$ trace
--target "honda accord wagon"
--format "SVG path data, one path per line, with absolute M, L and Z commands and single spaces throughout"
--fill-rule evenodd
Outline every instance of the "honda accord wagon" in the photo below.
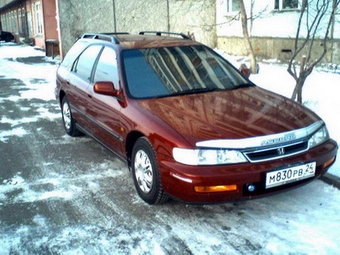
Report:
M 131 171 L 136 191 L 143 200 L 150 204 L 164 203 L 170 197 L 188 203 L 216 203 L 260 197 L 303 185 L 323 175 L 336 160 L 338 145 L 329 136 L 325 123 L 313 112 L 296 102 L 256 86 L 225 59 L 208 47 L 191 39 L 183 34 L 156 32 L 150 31 L 133 35 L 125 33 L 85 34 L 79 38 L 65 57 L 57 71 L 55 95 L 61 107 L 62 121 L 67 134 L 71 136 L 85 134 L 93 138 L 126 162 Z

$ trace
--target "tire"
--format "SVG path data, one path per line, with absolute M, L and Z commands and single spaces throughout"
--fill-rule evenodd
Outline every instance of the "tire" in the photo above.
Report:
M 168 200 L 168 196 L 164 193 L 160 179 L 160 175 L 159 171 L 158 164 L 155 152 L 149 140 L 145 137 L 140 137 L 136 142 L 133 149 L 132 156 L 132 172 L 134 184 L 138 194 L 143 200 L 149 204 L 159 204 L 164 203 Z
M 12 41 L 12 37 L 10 36 L 6 36 L 5 38 L 5 42 L 11 42 Z
M 63 124 L 65 130 L 67 134 L 73 137 L 78 136 L 82 134 L 76 127 L 76 123 L 72 116 L 71 108 L 67 99 L 65 95 L 62 100 L 61 108 Z

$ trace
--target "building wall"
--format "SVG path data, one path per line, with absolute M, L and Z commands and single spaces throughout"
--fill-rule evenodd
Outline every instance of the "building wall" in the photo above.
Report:
M 276 9 L 275 4 L 275 0 L 263 0 L 259 1 L 249 0 L 243 0 L 245 5 L 248 19 L 248 27 L 250 35 L 256 37 L 267 37 L 290 38 L 295 38 L 299 19 L 301 12 L 301 4 L 303 0 L 298 0 L 299 6 L 295 9 Z M 216 9 L 217 31 L 217 36 L 242 36 L 241 20 L 237 10 L 237 12 L 229 11 L 227 5 L 228 2 L 237 2 L 237 0 L 216 0 Z M 307 25 L 306 18 L 307 11 L 305 14 L 300 27 L 300 36 L 305 37 L 307 33 L 306 27 L 311 25 L 314 18 L 318 12 L 316 5 L 318 1 L 320 5 L 324 1 L 308 0 L 308 7 L 309 20 Z M 316 37 L 323 37 L 327 26 L 328 19 L 332 9 L 332 0 L 326 1 L 329 5 L 323 20 L 320 23 L 319 29 L 316 33 Z M 340 9 L 335 17 L 334 27 L 331 28 L 334 38 L 340 39 Z
M 158 0 L 134 1 L 128 1 L 120 0 L 116 2 L 117 24 L 118 30 L 126 30 L 132 33 L 136 33 L 142 30 L 153 30 L 164 31 L 181 32 L 186 34 L 193 33 L 196 40 L 214 47 L 216 43 L 216 33 L 215 26 L 216 22 L 215 7 L 215 0 Z
M 43 49 L 45 49 L 45 27 L 43 15 L 43 5 L 42 0 L 32 0 L 27 2 L 27 4 L 31 5 L 31 9 L 32 13 L 31 18 L 32 16 L 33 31 L 34 45 Z M 40 12 L 40 16 L 38 13 L 36 7 L 37 4 L 39 4 Z M 41 24 L 40 28 L 38 28 L 39 24 Z
M 1 12 L 1 19 L 4 31 L 12 32 L 15 36 L 17 41 L 23 41 L 27 43 L 33 44 L 43 49 L 47 48 L 45 44 L 46 39 L 58 39 L 57 23 L 56 16 L 56 4 L 55 0 L 23 0 L 21 1 L 12 1 L 11 7 L 7 8 Z M 40 15 L 37 15 L 36 8 L 37 2 L 40 7 Z M 40 27 L 36 26 L 39 18 Z M 0 8 L 4 6 L 0 6 Z
M 265 59 L 272 59 L 272 58 L 280 60 L 284 62 L 289 61 L 293 50 L 295 39 L 291 38 L 258 37 L 252 37 L 251 40 L 255 54 L 255 55 L 258 60 Z M 248 54 L 245 45 L 243 37 L 228 37 L 220 36 L 217 40 L 217 48 L 222 49 L 229 54 L 234 55 L 246 56 Z M 321 62 L 328 63 L 340 63 L 340 39 L 336 39 L 327 42 L 327 53 Z M 315 40 L 315 45 L 313 48 L 312 59 L 316 59 L 320 54 L 321 51 L 323 51 L 323 40 Z M 307 53 L 302 52 L 297 58 L 298 60 L 301 59 L 302 55 Z
M 56 16 L 57 18 L 56 9 L 56 3 L 54 0 L 52 1 L 48 0 L 44 0 L 43 3 L 43 10 L 44 18 L 43 16 L 44 22 L 45 38 L 48 39 L 52 39 L 56 40 L 58 39 L 57 22 Z
M 58 28 L 57 19 L 56 4 L 55 0 L 51 1 L 52 0 L 43 0 L 42 3 L 43 13 L 44 35 L 43 48 L 45 48 L 46 54 L 48 56 L 53 56 L 58 55 L 60 54 L 59 45 L 59 41 Z
M 13 0 L 0 0 L 0 7 L 5 6 L 15 1 Z
M 298 21 L 301 13 L 299 9 L 289 9 L 285 10 L 279 9 L 275 9 L 274 0 L 264 0 L 258 1 L 248 0 L 244 0 L 245 5 L 248 17 L 248 27 L 256 57 L 260 59 L 263 58 L 276 58 L 284 61 L 288 58 L 294 46 L 294 39 L 296 36 Z M 234 12 L 228 12 L 227 4 L 228 0 L 216 0 L 216 19 L 217 23 L 216 32 L 218 37 L 217 42 L 218 47 L 224 50 L 230 54 L 239 55 L 248 55 L 242 37 L 242 29 L 240 17 Z M 335 18 L 336 19 L 331 29 L 329 35 L 336 39 L 328 41 L 328 50 L 327 54 L 323 60 L 325 62 L 339 63 L 340 59 L 340 53 L 338 49 L 340 37 L 340 15 L 339 11 Z M 316 38 L 324 38 L 327 23 L 323 22 L 318 30 L 316 34 Z M 319 39 L 315 45 L 314 51 L 315 57 L 323 48 L 320 46 L 324 43 Z M 308 10 L 310 14 L 315 15 L 315 5 L 316 1 L 309 0 L 309 5 Z M 307 25 L 304 22 L 301 27 L 300 36 L 305 38 Z M 303 0 L 299 0 L 300 5 Z M 332 0 L 328 1 L 331 5 Z
M 7 22 L 3 22 L 4 30 L 15 31 L 18 37 L 34 38 L 34 44 L 44 49 L 46 48 L 46 40 L 59 40 L 62 57 L 67 52 L 77 38 L 86 32 L 122 32 L 137 33 L 143 30 L 152 30 L 188 33 L 194 35 L 195 39 L 212 47 L 217 47 L 223 49 L 231 54 L 240 55 L 247 55 L 242 37 L 242 31 L 238 12 L 229 11 L 227 4 L 238 1 L 234 0 L 146 0 L 142 1 L 134 0 L 100 0 L 96 1 L 90 0 L 28 0 L 17 1 L 9 0 L 0 0 L 0 8 L 9 3 L 16 3 L 16 5 L 6 10 L 6 16 L 1 15 L 1 19 L 8 18 L 12 21 L 10 27 Z M 290 10 L 275 9 L 274 0 L 244 0 L 249 17 L 252 13 L 256 18 L 249 20 L 249 30 L 257 58 L 277 58 L 283 60 L 287 59 L 293 47 L 297 21 L 300 13 L 298 9 Z M 331 32 L 336 39 L 329 46 L 329 50 L 323 62 L 339 62 L 340 58 L 339 42 L 340 38 L 340 15 L 336 15 L 336 21 Z M 36 33 L 36 17 L 34 7 L 34 2 L 41 2 L 44 14 L 43 33 Z M 26 25 L 20 19 L 20 11 L 25 8 L 27 19 Z
M 62 50 L 63 56 L 73 44 L 76 39 L 86 32 L 98 32 L 113 31 L 114 27 L 113 12 L 112 0 L 100 0 L 96 1 L 88 0 L 58 0 L 59 22 L 59 30 Z
M 63 55 L 67 52 L 77 38 L 86 32 L 92 32 L 96 33 L 103 32 L 124 32 L 135 33 L 145 30 L 153 30 L 178 32 L 194 34 L 196 40 L 207 44 L 214 47 L 216 43 L 215 18 L 215 0 L 146 0 L 142 1 L 134 0 L 100 0 L 96 1 L 90 0 L 58 0 L 60 33 Z

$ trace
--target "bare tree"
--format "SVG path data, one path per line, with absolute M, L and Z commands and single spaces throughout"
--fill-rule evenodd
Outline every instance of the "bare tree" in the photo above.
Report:
M 243 35 L 245 40 L 245 46 L 247 51 L 249 55 L 250 63 L 250 67 L 251 73 L 256 73 L 257 71 L 257 67 L 256 60 L 254 52 L 250 38 L 248 30 L 248 20 L 246 11 L 245 7 L 244 2 L 243 0 L 238 0 L 239 5 L 240 9 L 241 22 L 242 26 Z
M 315 66 L 323 59 L 327 52 L 328 42 L 332 34 L 331 29 L 333 25 L 336 11 L 340 0 L 303 0 L 295 39 L 294 47 L 287 71 L 295 79 L 296 84 L 291 98 L 301 103 L 302 103 L 302 88 L 307 78 L 312 72 Z M 322 40 L 321 46 L 323 50 L 316 52 L 315 47 L 320 45 L 316 43 L 316 39 Z M 299 71 L 296 67 L 296 58 L 301 58 Z M 302 35 L 304 26 L 306 31 L 304 35 Z M 321 31 L 323 35 L 319 35 Z

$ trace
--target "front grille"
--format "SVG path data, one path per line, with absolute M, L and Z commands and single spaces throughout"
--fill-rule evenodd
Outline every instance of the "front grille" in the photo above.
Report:
M 295 144 L 290 144 L 277 147 L 273 147 L 266 149 L 258 150 L 247 152 L 245 152 L 246 157 L 252 162 L 263 161 L 280 158 L 286 157 L 306 151 L 308 148 L 308 143 L 307 141 L 303 141 Z

